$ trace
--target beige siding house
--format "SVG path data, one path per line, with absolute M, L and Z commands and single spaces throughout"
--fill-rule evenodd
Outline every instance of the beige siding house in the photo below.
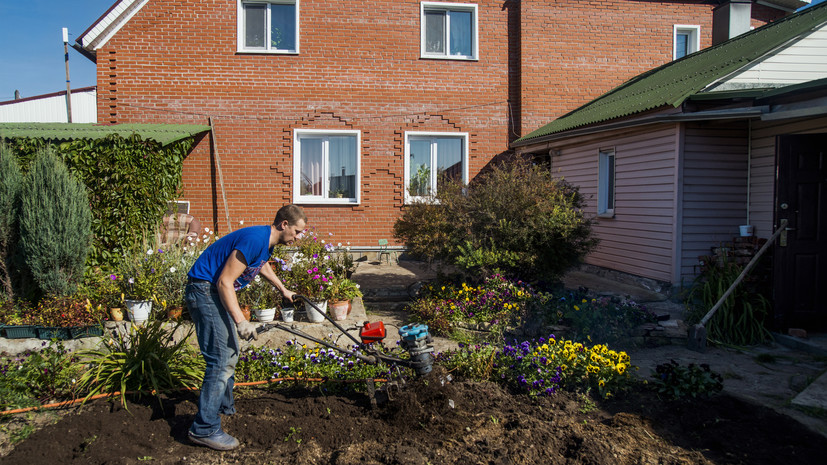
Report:
M 549 161 L 553 173 L 575 184 L 590 199 L 586 211 L 596 219 L 595 232 L 602 242 L 585 260 L 587 264 L 659 281 L 677 287 L 690 285 L 700 271 L 700 257 L 738 237 L 742 225 L 753 225 L 755 237 L 769 238 L 784 219 L 790 222 L 771 249 L 774 326 L 827 330 L 827 194 L 827 1 L 643 74 L 514 142 L 515 150 Z

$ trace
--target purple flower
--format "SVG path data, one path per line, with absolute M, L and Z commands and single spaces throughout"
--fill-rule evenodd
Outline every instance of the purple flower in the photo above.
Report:
M 111 280 L 113 281 L 117 280 L 117 275 L 111 274 L 110 277 Z

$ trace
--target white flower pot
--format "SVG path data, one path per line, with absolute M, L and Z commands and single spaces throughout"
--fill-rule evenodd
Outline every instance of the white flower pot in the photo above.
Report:
M 152 306 L 152 300 L 125 300 L 129 321 L 135 324 L 143 324 L 149 317 Z
M 268 309 L 254 309 L 254 313 L 256 318 L 259 322 L 272 322 L 275 317 L 276 308 L 270 308 Z
M 326 313 L 327 305 L 327 301 L 320 302 L 312 302 L 321 312 L 321 313 L 313 307 L 310 303 L 306 302 L 304 304 L 307 316 L 309 321 L 313 323 L 318 323 L 324 321 L 325 319 L 323 314 Z
M 285 308 L 281 309 L 281 316 L 283 321 L 286 322 L 293 322 L 294 320 L 294 308 L 290 307 Z

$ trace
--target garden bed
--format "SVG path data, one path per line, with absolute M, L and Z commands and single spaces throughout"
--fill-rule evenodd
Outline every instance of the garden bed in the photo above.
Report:
M 325 395 L 317 389 L 248 390 L 237 393 L 237 415 L 223 418 L 226 430 L 242 441 L 238 450 L 220 453 L 190 444 L 185 435 L 196 411 L 196 396 L 189 394 L 165 398 L 163 411 L 152 401 L 130 402 L 128 412 L 117 403 L 98 401 L 66 412 L 60 421 L 41 429 L 19 444 L 2 461 L 7 464 L 54 463 L 151 463 L 398 464 L 465 464 L 469 463 L 513 464 L 560 463 L 583 464 L 733 464 L 822 463 L 826 440 L 785 416 L 724 394 L 707 400 L 664 401 L 643 385 L 607 401 L 592 401 L 568 391 L 537 399 L 511 393 L 495 384 L 458 381 L 443 386 L 432 377 L 427 384 L 417 380 L 395 396 L 393 400 L 372 410 L 365 394 Z

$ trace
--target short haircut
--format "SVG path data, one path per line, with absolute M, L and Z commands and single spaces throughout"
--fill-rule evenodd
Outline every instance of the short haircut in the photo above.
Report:
M 280 208 L 277 213 L 273 223 L 275 226 L 287 219 L 289 225 L 295 225 L 299 220 L 308 221 L 303 209 L 299 206 L 293 204 L 289 204 Z

